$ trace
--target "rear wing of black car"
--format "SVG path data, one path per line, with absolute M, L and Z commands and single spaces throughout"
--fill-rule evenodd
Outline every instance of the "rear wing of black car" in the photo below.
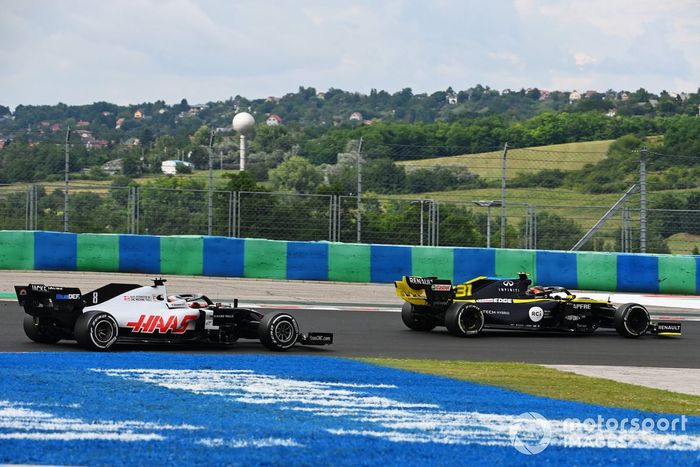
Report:
M 450 280 L 431 277 L 403 276 L 401 280 L 394 282 L 396 293 L 399 297 L 412 304 L 419 305 L 446 304 L 454 299 L 455 293 Z
M 72 311 L 76 309 L 82 309 L 84 304 L 81 292 L 78 288 L 49 286 L 41 284 L 30 284 L 26 286 L 15 286 L 15 290 L 19 305 L 23 307 L 26 313 L 33 316 L 44 316 L 52 313 L 56 311 Z

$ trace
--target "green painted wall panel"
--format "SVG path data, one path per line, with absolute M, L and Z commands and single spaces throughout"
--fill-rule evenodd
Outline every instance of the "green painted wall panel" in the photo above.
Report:
M 203 271 L 203 238 L 200 236 L 165 236 L 160 238 L 160 274 L 197 275 L 202 275 Z
M 602 253 L 580 252 L 577 255 L 577 266 L 578 288 L 586 290 L 606 290 L 613 291 L 617 289 L 617 255 L 610 253 Z
M 696 284 L 696 258 L 689 256 L 658 256 L 658 267 L 659 293 L 694 293 Z
M 0 231 L 0 269 L 13 269 L 34 270 L 34 235 L 32 231 Z
M 287 242 L 283 241 L 279 241 L 258 239 L 245 239 L 244 256 L 244 273 L 245 277 L 278 279 L 287 279 Z
M 370 245 L 360 244 L 351 244 L 329 243 L 329 263 L 328 280 L 333 281 L 364 282 L 370 282 L 371 278 L 371 270 L 370 266 L 371 250 Z
M 119 271 L 119 234 L 81 234 L 77 236 L 77 270 L 88 271 Z
M 536 258 L 536 250 L 503 250 L 497 249 L 495 259 L 495 268 L 496 276 L 512 278 L 517 277 L 519 273 L 524 272 L 528 273 L 533 283 L 537 283 Z
M 454 250 L 451 248 L 429 247 L 412 247 L 412 274 L 419 276 L 436 276 L 443 279 L 453 279 L 454 271 Z

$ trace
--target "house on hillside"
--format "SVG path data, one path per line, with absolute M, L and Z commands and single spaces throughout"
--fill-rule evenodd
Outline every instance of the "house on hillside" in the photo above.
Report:
M 107 162 L 102 165 L 100 168 L 110 175 L 114 175 L 123 171 L 123 159 L 115 159 Z
M 349 120 L 353 121 L 357 121 L 361 122 L 363 121 L 363 117 L 362 113 L 355 111 L 357 112 L 354 112 L 350 115 Z
M 141 119 L 145 116 L 145 112 L 141 109 L 137 109 L 139 110 L 136 110 L 133 116 L 136 119 Z
M 574 90 L 569 95 L 569 102 L 572 103 L 576 102 L 581 100 L 581 95 L 578 91 Z
M 179 165 L 183 165 L 189 167 L 190 169 L 194 169 L 194 164 L 185 161 L 175 160 L 166 160 L 168 161 L 163 161 L 161 165 L 161 169 L 162 173 L 169 175 L 177 175 L 177 169 Z
M 115 129 L 121 129 L 125 121 L 125 118 L 118 118 L 116 121 Z
M 267 118 L 266 123 L 267 126 L 277 126 L 281 124 L 282 122 L 282 118 L 278 115 L 274 114 L 270 114 Z

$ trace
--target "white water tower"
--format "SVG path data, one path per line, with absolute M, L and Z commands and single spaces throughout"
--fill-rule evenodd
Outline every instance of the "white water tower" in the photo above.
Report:
M 254 116 L 247 112 L 242 112 L 235 115 L 232 121 L 233 130 L 240 134 L 240 171 L 245 171 L 245 163 L 246 151 L 245 140 L 246 134 L 252 130 L 255 124 Z

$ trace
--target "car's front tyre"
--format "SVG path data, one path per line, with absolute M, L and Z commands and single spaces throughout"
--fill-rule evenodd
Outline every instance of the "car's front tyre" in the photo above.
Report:
M 42 325 L 40 321 L 35 323 L 35 319 L 31 316 L 28 315 L 24 317 L 23 324 L 24 331 L 28 338 L 35 342 L 45 344 L 54 344 L 60 341 L 62 337 L 61 332 L 57 329 L 51 326 Z
M 420 306 L 405 302 L 402 307 L 401 314 L 402 321 L 408 328 L 417 331 L 426 332 L 430 331 L 436 327 L 436 324 L 433 318 L 428 315 L 430 308 L 426 306 Z
M 614 317 L 615 328 L 620 335 L 630 338 L 636 338 L 646 333 L 650 324 L 650 317 L 646 308 L 640 304 L 632 303 L 621 305 L 616 311 Z
M 461 337 L 476 335 L 482 331 L 485 321 L 483 311 L 477 305 L 461 303 L 454 303 L 450 305 L 445 314 L 445 326 L 451 334 Z
M 291 348 L 296 342 L 299 336 L 299 328 L 295 318 L 286 313 L 274 313 L 265 315 L 258 325 L 258 335 L 262 344 L 269 349 L 275 351 L 282 351 Z
M 108 350 L 116 341 L 118 336 L 118 325 L 113 316 L 108 313 L 101 311 L 89 311 L 84 313 L 77 319 L 74 329 L 74 334 L 77 341 L 81 346 L 89 350 L 100 351 Z

